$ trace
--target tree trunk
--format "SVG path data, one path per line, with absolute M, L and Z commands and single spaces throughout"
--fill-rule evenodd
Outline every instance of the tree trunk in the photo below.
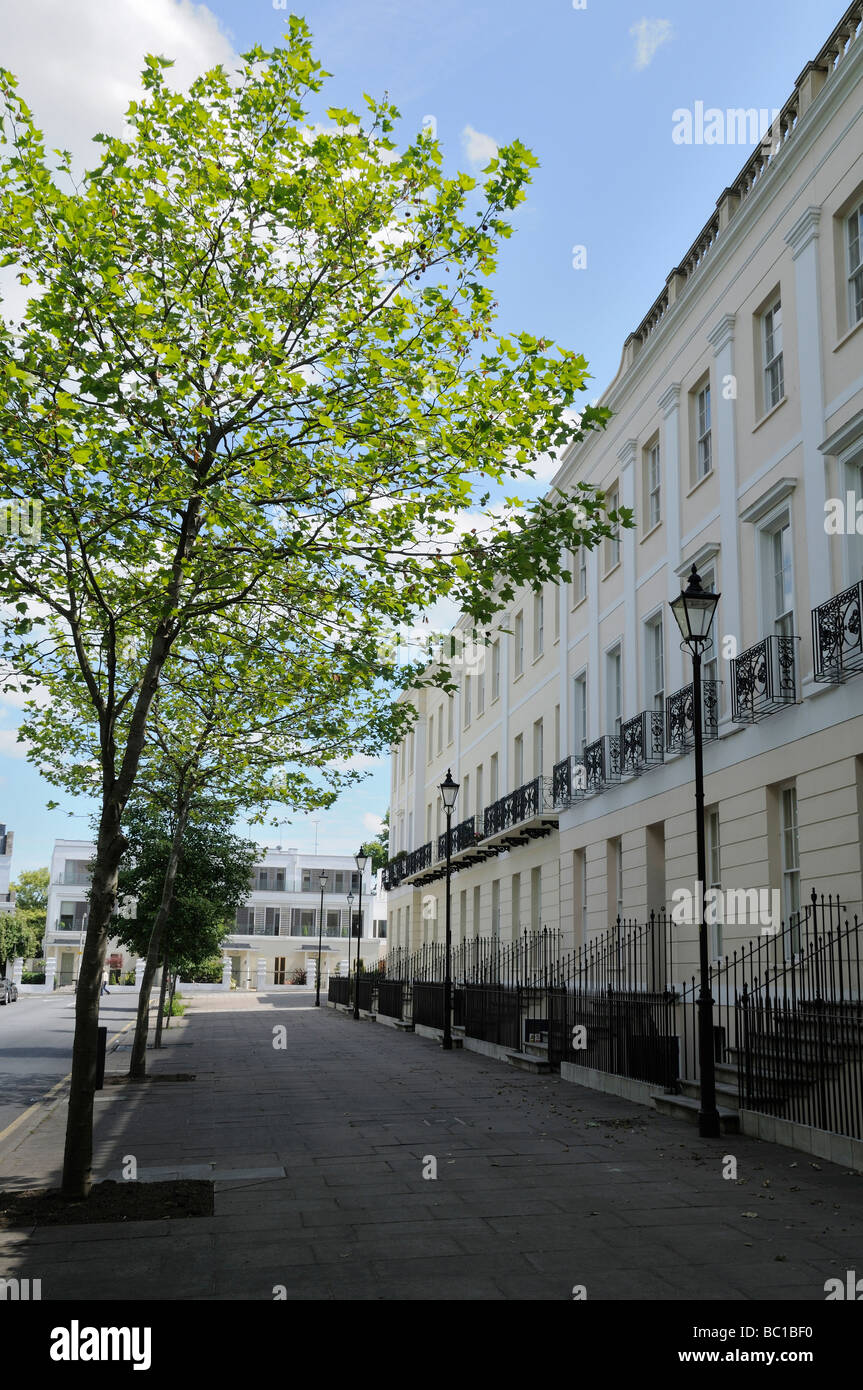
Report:
M 169 918 L 172 904 L 174 888 L 189 811 L 189 797 L 184 797 L 179 803 L 168 863 L 166 867 L 160 904 L 152 927 L 139 997 L 135 1032 L 132 1049 L 129 1073 L 130 1079 L 142 1079 L 146 1074 L 146 1050 L 148 1031 L 150 997 L 153 981 L 158 964 L 164 930 Z
M 91 1185 L 92 1126 L 97 1060 L 99 1002 L 109 926 L 116 899 L 118 868 L 126 843 L 119 829 L 119 816 L 112 802 L 102 814 L 97 843 L 97 854 L 90 889 L 88 923 L 76 988 L 75 1029 L 62 1184 L 63 1196 L 78 1201 L 87 1196 Z
M 171 988 L 167 1015 L 165 1025 L 166 1029 L 170 1027 L 170 1021 L 173 1015 L 173 1005 L 176 988 L 178 981 L 178 973 L 174 972 L 171 977 Z
M 164 964 L 159 999 L 154 1044 L 156 1048 L 161 1048 L 161 1038 L 165 1009 L 166 996 L 170 967 L 169 950 L 166 950 L 166 956 Z

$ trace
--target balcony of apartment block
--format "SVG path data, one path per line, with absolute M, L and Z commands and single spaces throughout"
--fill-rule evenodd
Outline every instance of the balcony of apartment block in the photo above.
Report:
M 812 624 L 815 682 L 840 684 L 863 671 L 863 580 L 847 588 L 812 610 Z
M 694 748 L 694 686 L 690 683 L 665 699 L 665 753 L 687 753 Z M 717 680 L 703 680 L 701 684 L 702 690 L 701 713 L 702 737 L 705 742 L 716 740 L 719 734 L 719 713 L 720 693 L 722 682 Z
M 91 875 L 88 873 L 69 871 L 60 871 L 51 878 L 51 884 L 54 885 L 68 887 L 77 887 L 89 889 L 91 886 Z
M 486 807 L 483 816 L 482 833 L 478 840 L 480 852 L 500 851 L 517 847 L 551 834 L 558 827 L 558 809 L 554 806 L 553 777 L 538 776 Z
M 778 635 L 774 634 L 763 639 L 731 661 L 732 722 L 744 724 L 754 723 L 775 713 L 786 706 L 797 704 L 797 643 L 801 640 L 795 635 Z
M 661 711 L 645 710 L 621 724 L 619 734 L 605 735 L 585 746 L 582 755 L 574 755 L 556 764 L 552 774 L 554 805 L 562 810 L 621 781 L 637 776 L 663 763 L 665 754 L 664 719 Z

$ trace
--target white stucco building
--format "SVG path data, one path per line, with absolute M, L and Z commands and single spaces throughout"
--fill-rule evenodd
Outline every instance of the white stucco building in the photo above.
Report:
M 569 450 L 554 482 L 562 488 L 586 480 L 635 512 L 636 528 L 572 558 L 572 585 L 522 591 L 500 622 L 482 666 L 455 668 L 461 687 L 455 698 L 428 689 L 413 695 L 420 718 L 392 759 L 389 938 L 396 945 L 443 939 L 443 816 L 437 789 L 449 766 L 459 783 L 452 897 L 454 937 L 486 933 L 507 938 L 525 927 L 561 927 L 567 945 L 579 945 L 623 915 L 640 918 L 697 878 L 689 662 L 669 608 L 693 565 L 721 594 L 705 675 L 707 878 L 717 887 L 778 889 L 784 916 L 815 888 L 860 911 L 863 804 L 863 564 L 863 36 L 858 2 L 802 72 L 773 130 L 718 199 L 695 243 L 679 257 L 651 308 L 625 342 L 618 374 L 600 399 L 613 413 L 607 428 Z M 751 935 L 745 926 L 717 928 L 714 956 Z
M 339 970 L 340 964 L 356 954 L 356 936 L 349 942 L 347 893 L 353 891 L 353 926 L 361 924 L 360 955 L 367 966 L 375 963 L 386 948 L 386 905 L 368 864 L 363 875 L 360 905 L 360 878 L 353 856 L 301 853 L 296 849 L 267 848 L 254 866 L 247 902 L 238 910 L 233 928 L 225 937 L 223 952 L 229 959 L 233 978 L 239 988 L 257 988 L 261 960 L 266 985 L 288 984 L 295 969 L 307 970 L 310 981 L 317 957 L 322 872 L 328 876 L 324 896 L 323 940 L 321 944 L 322 980 Z M 55 958 L 57 985 L 74 983 L 86 930 L 90 879 L 88 866 L 96 850 L 91 841 L 57 840 L 52 853 L 44 955 Z M 111 970 L 133 971 L 137 957 L 114 939 L 108 945 L 106 963 Z

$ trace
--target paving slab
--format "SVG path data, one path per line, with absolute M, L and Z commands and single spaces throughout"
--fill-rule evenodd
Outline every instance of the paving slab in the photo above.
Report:
M 436 1042 L 309 1006 L 304 992 L 278 994 L 195 996 L 147 1062 L 153 1074 L 191 1073 L 194 1080 L 107 1087 L 97 1100 L 94 1134 L 94 1178 L 117 1177 L 131 1154 L 143 1180 L 174 1173 L 215 1178 L 214 1216 L 198 1219 L 24 1229 L 0 1233 L 0 1276 L 42 1278 L 44 1298 L 210 1300 L 273 1300 L 280 1288 L 288 1301 L 571 1301 L 573 1285 L 585 1284 L 589 1298 L 670 1301 L 824 1300 L 824 1281 L 860 1264 L 863 1178 L 836 1165 L 740 1135 L 707 1142 L 686 1125 L 621 1098 L 587 1091 L 551 1075 L 527 1075 L 465 1049 L 445 1054 Z M 0 1146 L 2 1187 L 53 1186 L 59 1179 L 67 1105 L 62 1092 Z M 287 1027 L 287 1049 L 272 1048 L 273 1017 Z M 737 1158 L 737 1181 L 722 1178 L 726 1155 Z M 121 1075 L 129 1054 L 112 1053 L 108 1069 Z

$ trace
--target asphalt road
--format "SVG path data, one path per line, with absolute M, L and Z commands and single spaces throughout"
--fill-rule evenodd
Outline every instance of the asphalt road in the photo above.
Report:
M 0 1133 L 33 1103 L 41 1101 L 54 1085 L 68 1074 L 71 1068 L 75 997 L 72 993 L 57 992 L 47 996 L 20 994 L 17 1002 L 0 1007 Z M 110 995 L 101 997 L 100 1022 L 108 1027 L 108 1041 L 134 1017 L 137 1001 L 136 994 Z

